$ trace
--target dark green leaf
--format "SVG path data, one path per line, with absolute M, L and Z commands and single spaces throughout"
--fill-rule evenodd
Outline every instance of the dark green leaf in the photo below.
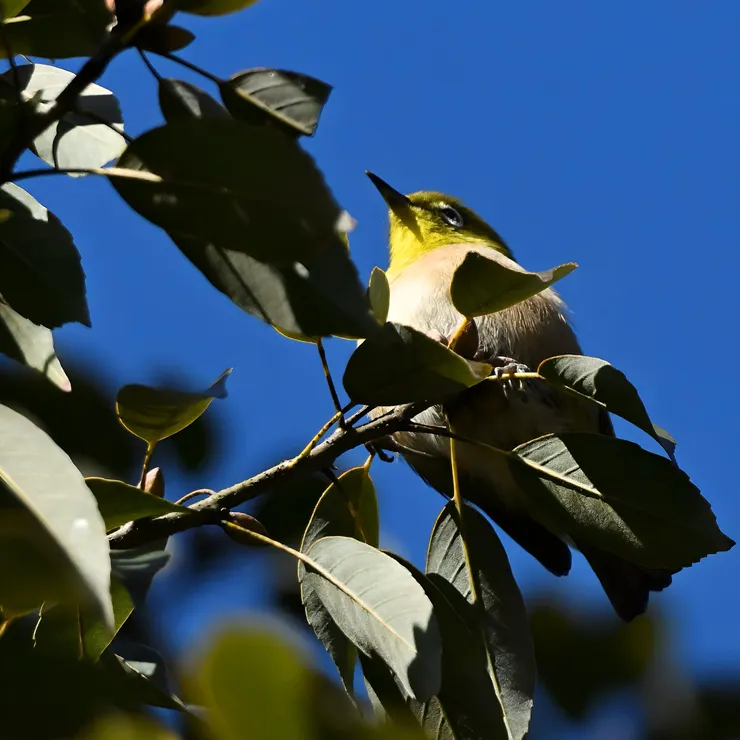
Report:
M 344 214 L 334 200 L 312 158 L 292 139 L 275 130 L 262 126 L 250 126 L 234 119 L 203 118 L 177 121 L 147 132 L 130 144 L 118 162 L 120 167 L 147 171 L 136 177 L 111 176 L 111 181 L 121 195 L 138 213 L 166 230 L 173 238 L 184 237 L 216 244 L 220 247 L 245 253 L 259 260 L 287 267 L 297 262 L 299 274 L 305 271 L 303 267 L 335 244 L 344 246 L 339 235 Z
M 306 553 L 313 563 L 306 563 L 307 571 L 304 577 L 304 584 L 315 591 L 337 625 L 354 644 L 367 655 L 378 655 L 397 675 L 407 693 L 423 702 L 439 690 L 441 679 L 441 640 L 431 603 L 423 590 L 405 568 L 384 553 L 362 542 L 346 537 L 324 537 L 313 544 Z
M 390 287 L 385 272 L 378 267 L 374 267 L 371 273 L 368 289 L 368 297 L 374 314 L 379 323 L 384 324 L 387 319 L 390 302 Z
M 532 710 L 536 671 L 533 648 L 523 599 L 512 574 L 504 548 L 491 526 L 476 510 L 466 505 L 464 511 L 465 540 L 461 535 L 455 503 L 449 502 L 438 518 L 430 539 L 426 570 L 451 584 L 471 604 L 477 606 L 476 615 L 470 614 L 465 622 L 472 626 L 479 620 L 488 654 L 488 670 L 502 708 L 505 731 L 500 734 L 513 740 L 522 740 L 528 731 Z M 434 580 L 441 588 L 443 580 Z
M 175 736 L 171 730 L 149 718 L 122 713 L 117 713 L 103 716 L 95 720 L 93 724 L 86 729 L 84 735 L 79 736 L 79 740 L 174 740 Z
M 7 18 L 11 18 L 19 14 L 22 9 L 28 4 L 29 0 L 0 0 L 0 20 Z
M 166 543 L 166 541 L 155 542 L 135 548 L 120 550 L 111 550 L 110 555 L 112 576 L 123 583 L 132 596 L 136 604 L 142 603 L 155 575 L 167 565 L 171 558 L 170 554 L 163 549 Z
M 56 600 L 70 602 L 74 596 L 99 614 L 108 628 L 112 628 L 113 616 L 110 594 L 110 559 L 104 524 L 94 499 L 82 476 L 65 453 L 42 431 L 23 416 L 8 408 L 0 406 L 0 552 L 0 604 L 14 609 L 37 606 L 44 600 L 51 604 Z
M 408 704 L 409 700 L 384 662 L 377 656 L 369 657 L 359 652 L 359 658 L 368 695 L 373 707 L 376 718 L 380 720 L 390 718 L 396 722 L 404 722 L 410 724 L 415 721 L 415 716 Z
M 258 0 L 178 0 L 177 4 L 180 9 L 184 11 L 200 15 L 209 16 L 221 15 L 236 12 L 254 4 Z
M 121 133 L 123 129 L 123 119 L 118 101 L 111 91 L 97 84 L 90 84 L 77 98 L 77 108 L 46 128 L 44 132 L 34 140 L 31 149 L 45 162 L 60 169 L 75 168 L 98 168 L 117 158 L 125 148 L 126 142 Z M 13 86 L 17 75 L 19 81 L 22 99 L 36 102 L 39 113 L 49 109 L 58 96 L 76 76 L 69 71 L 45 64 L 27 64 L 5 72 L 2 78 Z
M 547 359 L 541 363 L 537 371 L 551 383 L 574 390 L 581 395 L 597 401 L 605 406 L 607 410 L 620 416 L 644 431 L 655 439 L 675 462 L 674 454 L 676 442 L 666 431 L 652 423 L 636 389 L 623 373 L 605 361 L 598 358 L 575 355 L 565 355 Z
M 5 183 L 0 190 L 0 295 L 12 309 L 34 323 L 53 328 L 74 320 L 90 327 L 90 321 L 85 292 L 85 278 L 79 255 L 71 235 L 56 217 L 25 191 L 12 183 Z
M 312 338 L 333 335 L 350 338 L 367 337 L 379 327 L 371 314 L 365 293 L 358 279 L 357 271 L 342 245 L 332 244 L 318 256 L 302 265 L 279 266 L 260 262 L 241 251 L 228 249 L 215 244 L 201 242 L 195 239 L 178 237 L 175 242 L 188 259 L 197 267 L 216 288 L 227 295 L 240 308 L 287 333 Z
M 83 628 L 82 639 L 85 655 L 95 662 L 110 644 L 114 638 L 133 611 L 134 605 L 132 598 L 125 586 L 112 577 L 111 582 L 111 598 L 113 606 L 114 620 L 113 634 L 112 635 L 98 619 L 83 621 Z
M 88 486 L 97 500 L 98 508 L 105 522 L 106 530 L 110 531 L 130 521 L 176 512 L 188 512 L 187 508 L 173 503 L 118 480 L 112 480 L 95 477 L 90 477 L 85 479 Z
M 323 537 L 332 536 L 347 536 L 366 542 L 374 547 L 378 547 L 379 529 L 377 501 L 374 487 L 367 468 L 363 466 L 348 470 L 323 493 L 316 506 L 304 535 L 301 547 L 302 552 L 308 551 L 312 544 Z M 302 562 L 298 563 L 298 577 L 301 589 L 301 596 L 305 609 L 308 623 L 337 666 L 342 680 L 349 694 L 353 693 L 353 680 L 356 657 L 356 650 L 337 626 L 316 592 L 304 580 L 306 569 Z
M 116 411 L 123 426 L 133 434 L 153 445 L 159 441 L 175 434 L 188 426 L 206 411 L 214 398 L 226 397 L 225 383 L 232 370 L 227 368 L 208 390 L 200 392 L 189 392 L 155 388 L 134 384 L 122 387 L 117 394 Z
M 578 266 L 574 263 L 567 263 L 546 271 L 534 273 L 525 270 L 512 260 L 491 249 L 491 254 L 484 255 L 473 251 L 469 252 L 462 263 L 455 272 L 451 287 L 451 296 L 454 306 L 462 315 L 471 318 L 496 312 L 532 297 L 567 275 Z
M 21 54 L 56 59 L 91 55 L 97 50 L 105 37 L 107 27 L 113 20 L 103 0 L 31 0 L 20 15 L 5 22 L 5 33 L 9 47 L 15 55 Z M 0 57 L 7 57 L 5 46 L 0 44 Z
M 191 44 L 195 39 L 195 34 L 187 29 L 173 25 L 160 25 L 154 24 L 149 28 L 145 28 L 136 35 L 136 44 L 138 48 L 162 54 L 181 50 Z
M 159 105 L 165 119 L 169 123 L 179 120 L 188 120 L 193 118 L 228 117 L 228 111 L 217 101 L 205 92 L 191 83 L 176 79 L 161 79 L 158 87 Z
M 511 469 L 541 520 L 552 530 L 569 534 L 574 540 L 610 551 L 638 565 L 674 570 L 689 566 L 709 554 L 728 550 L 735 544 L 719 530 L 710 506 L 686 474 L 664 457 L 645 451 L 636 444 L 608 436 L 582 433 L 565 433 L 558 436 L 549 435 L 516 448 Z
M 15 360 L 24 364 L 31 368 L 40 372 L 50 381 L 64 391 L 71 391 L 71 384 L 56 355 L 51 332 L 45 327 L 39 326 L 20 315 L 0 300 L 0 352 Z
M 255 125 L 273 123 L 289 133 L 311 136 L 315 133 L 322 110 L 332 90 L 331 86 L 317 79 L 291 71 L 262 68 L 254 68 L 238 74 L 220 85 L 221 94 L 225 105 L 234 117 Z
M 466 360 L 419 331 L 399 324 L 387 323 L 358 347 L 350 358 L 343 379 L 345 389 L 353 402 L 379 406 L 400 404 L 417 401 L 443 401 L 478 383 L 490 374 L 490 365 Z

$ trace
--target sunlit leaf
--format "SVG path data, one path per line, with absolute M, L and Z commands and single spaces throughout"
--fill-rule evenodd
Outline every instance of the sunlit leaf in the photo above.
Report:
M 11 182 L 0 186 L 0 205 L 5 217 L 0 220 L 0 296 L 11 308 L 33 323 L 53 328 L 74 321 L 90 326 L 85 287 L 85 278 L 79 255 L 71 235 L 56 217 L 28 193 Z
M 312 136 L 315 132 L 323 108 L 331 92 L 331 86 L 315 78 L 291 71 L 262 68 L 255 68 L 240 73 L 219 85 L 224 103 L 233 116 L 251 124 L 260 125 L 266 122 L 282 127 L 286 132 Z
M 423 702 L 439 690 L 441 679 L 441 640 L 431 603 L 423 590 L 406 569 L 387 555 L 364 543 L 348 537 L 325 537 L 313 543 L 306 553 L 314 565 L 308 565 L 303 583 L 315 591 L 336 624 L 353 644 L 368 655 L 377 654 L 397 675 L 407 693 Z
M 380 406 L 398 404 L 416 401 L 443 401 L 478 383 L 490 374 L 490 366 L 484 363 L 468 361 L 417 330 L 399 324 L 387 323 L 358 347 L 350 358 L 343 379 L 345 389 L 354 402 Z
M 232 369 L 228 369 L 204 392 L 191 392 L 154 388 L 138 384 L 126 385 L 119 390 L 116 402 L 116 411 L 123 426 L 133 434 L 152 444 L 175 434 L 188 426 L 206 411 L 214 398 L 226 397 L 225 382 Z
M 371 273 L 368 289 L 368 296 L 374 314 L 379 323 L 384 324 L 387 319 L 390 302 L 390 288 L 388 280 L 384 271 L 378 267 L 374 267 Z
M 41 601 L 70 601 L 74 595 L 99 614 L 107 628 L 113 627 L 113 613 L 110 596 L 110 560 L 105 528 L 94 498 L 81 475 L 69 458 L 48 436 L 25 417 L 6 407 L 0 407 L 0 506 L 3 510 L 0 519 L 0 604 L 11 607 L 40 605 Z
M 347 536 L 366 542 L 374 547 L 378 547 L 379 531 L 377 500 L 374 487 L 367 468 L 363 466 L 351 469 L 341 475 L 337 481 L 329 486 L 318 501 L 304 535 L 301 547 L 302 552 L 308 551 L 312 544 L 323 537 L 332 536 Z M 337 626 L 316 592 L 312 588 L 310 584 L 304 582 L 305 566 L 298 562 L 298 577 L 301 588 L 301 597 L 305 608 L 307 621 L 337 666 L 342 680 L 349 694 L 353 692 L 353 678 L 356 659 L 356 650 Z
M 76 109 L 64 115 L 62 119 L 51 124 L 34 140 L 31 148 L 42 160 L 58 168 L 98 168 L 117 158 L 125 148 L 126 142 L 121 133 L 123 129 L 123 119 L 118 101 L 113 93 L 100 85 L 94 83 L 87 86 L 77 98 Z M 19 81 L 22 99 L 35 101 L 37 111 L 42 114 L 52 107 L 57 97 L 75 76 L 72 72 L 46 64 L 25 64 L 3 73 L 2 78 L 14 86 L 16 75 Z
M 450 291 L 453 304 L 462 315 L 471 318 L 496 312 L 532 297 L 567 275 L 578 266 L 574 263 L 567 263 L 546 271 L 534 273 L 526 271 L 513 261 L 491 249 L 491 256 L 486 256 L 474 251 L 469 252 L 462 263 L 455 272 Z
M 575 355 L 566 355 L 546 359 L 536 371 L 551 383 L 571 389 L 604 405 L 607 410 L 620 416 L 644 431 L 657 441 L 674 461 L 675 441 L 666 431 L 652 423 L 645 407 L 636 389 L 623 373 L 605 361 L 598 358 Z
M 96 477 L 88 477 L 85 481 L 95 497 L 108 532 L 128 522 L 148 517 L 152 517 L 174 512 L 188 512 L 187 507 L 179 506 L 165 499 L 158 497 L 119 480 L 113 480 Z
M 0 299 L 0 352 L 17 361 L 41 373 L 63 391 L 71 391 L 71 384 L 56 355 L 51 331 L 45 327 L 39 326 L 21 316 Z

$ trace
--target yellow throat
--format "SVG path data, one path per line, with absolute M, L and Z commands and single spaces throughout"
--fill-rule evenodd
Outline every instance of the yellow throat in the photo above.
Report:
M 389 277 L 400 272 L 425 253 L 440 247 L 455 244 L 473 244 L 486 245 L 513 259 L 511 252 L 499 234 L 472 210 L 464 205 L 459 199 L 437 192 L 422 191 L 404 196 L 374 174 L 367 172 L 368 176 L 377 188 L 388 205 L 390 226 L 389 241 L 390 252 Z

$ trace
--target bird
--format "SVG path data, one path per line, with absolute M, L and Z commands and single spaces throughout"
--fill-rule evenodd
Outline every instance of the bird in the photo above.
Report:
M 454 273 L 469 252 L 476 252 L 511 269 L 521 270 L 510 248 L 494 228 L 457 198 L 439 192 L 419 191 L 405 196 L 372 172 L 366 173 L 389 207 L 389 266 L 386 274 L 390 289 L 387 321 L 408 326 L 446 344 L 464 319 L 451 302 L 450 287 Z M 675 571 L 647 568 L 628 561 L 611 552 L 572 539 L 564 533 L 552 531 L 533 516 L 505 460 L 480 446 L 459 440 L 457 447 L 458 478 L 463 498 L 472 503 L 555 576 L 567 576 L 572 564 L 571 547 L 581 552 L 593 570 L 617 615 L 627 623 L 646 611 L 650 592 L 661 591 L 670 585 Z M 519 388 L 513 379 L 508 383 L 483 383 L 466 390 L 446 406 L 433 406 L 413 419 L 423 425 L 445 426 L 448 414 L 460 439 L 474 440 L 507 451 L 543 435 L 567 432 L 585 432 L 615 435 L 609 415 L 605 408 L 585 402 L 534 379 Z M 551 288 L 499 312 L 475 319 L 472 359 L 488 361 L 499 373 L 526 372 L 551 356 L 583 354 L 562 298 Z M 447 497 L 453 497 L 449 439 L 429 433 L 404 431 L 393 435 L 393 446 L 422 480 Z

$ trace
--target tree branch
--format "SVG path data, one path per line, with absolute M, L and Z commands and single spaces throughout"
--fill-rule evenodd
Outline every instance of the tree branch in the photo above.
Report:
M 189 507 L 189 512 L 167 514 L 158 518 L 128 523 L 108 536 L 112 550 L 133 547 L 205 524 L 219 524 L 223 518 L 223 509 L 231 509 L 262 494 L 292 478 L 329 468 L 339 456 L 352 449 L 402 430 L 407 426 L 412 418 L 432 404 L 424 402 L 401 406 L 375 420 L 366 423 L 356 428 L 337 429 L 329 438 L 309 452 L 284 461 L 246 480 L 217 492 Z

